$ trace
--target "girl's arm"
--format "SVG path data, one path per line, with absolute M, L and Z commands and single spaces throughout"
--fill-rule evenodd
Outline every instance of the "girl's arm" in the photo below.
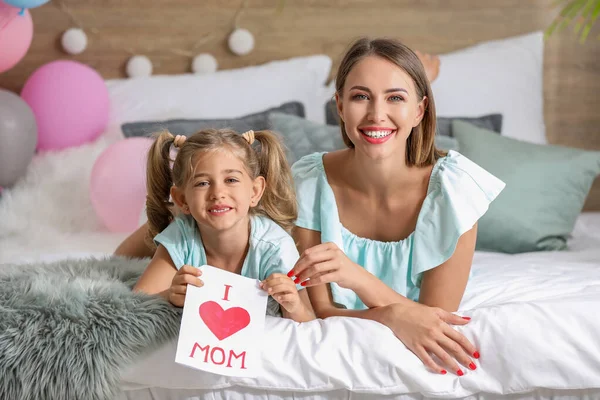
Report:
M 307 322 L 315 319 L 316 317 L 314 312 L 308 295 L 307 290 L 299 290 L 298 294 L 302 303 L 303 307 L 301 307 L 296 311 L 292 313 L 288 312 L 283 306 L 282 309 L 282 313 L 284 318 L 292 319 L 297 322 Z
M 201 271 L 193 266 L 185 265 L 181 268 L 177 270 L 165 246 L 159 245 L 155 254 L 152 260 L 132 290 L 152 294 L 158 294 L 169 302 L 178 307 L 183 307 L 188 283 L 199 287 L 203 286 L 203 282 L 199 278 Z
M 165 247 L 161 245 L 159 245 L 151 261 L 137 282 L 133 289 L 135 292 L 143 292 L 149 294 L 159 294 L 168 301 L 170 287 L 174 277 L 177 272 L 177 269 Z
M 477 233 L 477 223 L 473 228 L 465 233 L 459 238 L 454 254 L 445 262 L 439 266 L 423 273 L 419 302 L 429 306 L 439 307 L 448 311 L 456 311 L 460 305 L 467 283 L 474 255 Z
M 154 251 L 147 246 L 145 240 L 148 230 L 147 222 L 139 228 L 122 242 L 115 251 L 114 254 L 116 255 L 135 258 L 146 258 L 153 257 Z

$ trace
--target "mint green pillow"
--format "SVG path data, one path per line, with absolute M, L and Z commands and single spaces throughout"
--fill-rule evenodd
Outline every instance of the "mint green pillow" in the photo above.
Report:
M 288 161 L 292 164 L 303 156 L 317 152 L 329 152 L 345 148 L 339 126 L 325 125 L 310 121 L 294 115 L 277 112 L 271 112 L 268 117 L 270 126 L 281 135 L 287 148 Z M 446 136 L 436 136 L 435 141 L 437 147 L 442 150 L 458 150 L 458 145 L 456 139 Z
M 452 121 L 452 128 L 461 153 L 506 183 L 505 189 L 490 206 L 488 212 L 480 219 L 478 227 L 477 249 L 513 253 L 548 250 L 562 250 L 567 248 L 566 242 L 572 231 L 594 180 L 600 172 L 600 153 L 558 146 L 533 144 L 501 136 L 493 132 L 462 121 Z

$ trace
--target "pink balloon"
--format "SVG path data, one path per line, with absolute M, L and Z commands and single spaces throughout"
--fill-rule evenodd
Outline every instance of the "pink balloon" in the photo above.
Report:
M 138 228 L 141 215 L 145 207 L 146 195 L 146 159 L 149 148 L 153 142 L 151 138 L 137 137 L 122 140 L 111 145 L 102 153 L 96 161 L 91 172 L 90 191 L 90 198 L 93 206 L 100 220 L 111 232 L 131 232 Z
M 38 68 L 27 80 L 21 93 L 21 97 L 28 103 L 34 113 L 38 126 L 38 150 L 57 150 L 80 145 L 94 140 L 103 133 L 108 123 L 110 106 L 109 94 L 105 83 L 101 76 L 92 68 L 84 64 L 74 61 L 61 60 L 48 63 Z
M 26 54 L 30 46 L 33 35 L 33 24 L 31 16 L 27 9 L 23 15 L 18 15 L 21 9 L 10 6 L 0 0 L 0 73 L 7 71 L 16 65 Z

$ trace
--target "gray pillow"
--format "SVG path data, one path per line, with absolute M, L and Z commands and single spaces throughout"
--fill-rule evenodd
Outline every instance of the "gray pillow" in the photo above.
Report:
M 454 137 L 453 124 L 452 126 L 453 121 L 462 121 L 478 127 L 484 129 L 500 134 L 502 127 L 502 114 L 491 114 L 478 117 L 437 117 L 437 135 L 444 136 Z
M 316 152 L 327 152 L 345 148 L 339 126 L 325 125 L 317 123 L 292 115 L 274 112 L 269 114 L 269 120 L 273 130 L 280 134 L 288 151 L 287 154 L 289 163 L 292 164 L 303 156 Z
M 269 118 L 272 129 L 281 135 L 287 148 L 288 161 L 292 164 L 300 158 L 306 155 L 316 152 L 328 152 L 345 148 L 339 126 L 324 125 L 307 120 L 303 118 L 291 115 L 274 112 L 269 114 Z M 436 146 L 443 150 L 458 150 L 458 144 L 455 138 L 436 136 Z
M 270 112 L 277 112 L 296 116 L 300 117 L 304 117 L 305 113 L 304 106 L 299 102 L 290 102 L 261 112 L 248 115 L 239 118 L 225 119 L 177 119 L 162 121 L 156 121 L 136 122 L 126 123 L 121 126 L 122 131 L 125 137 L 130 137 L 149 136 L 156 132 L 166 129 L 173 134 L 185 135 L 188 136 L 200 130 L 205 129 L 212 128 L 216 129 L 229 128 L 241 133 L 250 130 L 259 130 L 272 129 L 268 116 Z
M 499 133 L 501 133 L 502 125 L 502 114 L 491 114 L 478 117 L 437 117 L 437 135 L 454 137 L 452 129 L 452 121 L 457 120 L 464 121 L 481 128 Z M 326 122 L 329 125 L 339 125 L 339 117 L 337 113 L 337 109 L 335 100 L 332 100 L 327 103 L 325 108 Z

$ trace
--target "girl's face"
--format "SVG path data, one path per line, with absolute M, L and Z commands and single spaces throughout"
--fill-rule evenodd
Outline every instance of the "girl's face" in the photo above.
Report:
M 182 191 L 178 188 L 172 188 L 172 197 L 185 214 L 191 214 L 201 230 L 224 231 L 243 225 L 243 229 L 247 229 L 249 208 L 257 205 L 264 191 L 265 181 L 263 177 L 251 178 L 248 173 L 243 162 L 232 151 L 224 149 L 199 153 L 193 161 L 194 168 L 192 178 Z
M 405 153 L 407 139 L 413 127 L 417 126 L 423 118 L 427 99 L 418 98 L 412 78 L 402 69 L 395 64 L 383 58 L 376 56 L 368 56 L 357 63 L 348 74 L 344 85 L 342 94 L 335 94 L 340 117 L 344 122 L 347 134 L 357 150 L 374 159 L 381 159 Z

